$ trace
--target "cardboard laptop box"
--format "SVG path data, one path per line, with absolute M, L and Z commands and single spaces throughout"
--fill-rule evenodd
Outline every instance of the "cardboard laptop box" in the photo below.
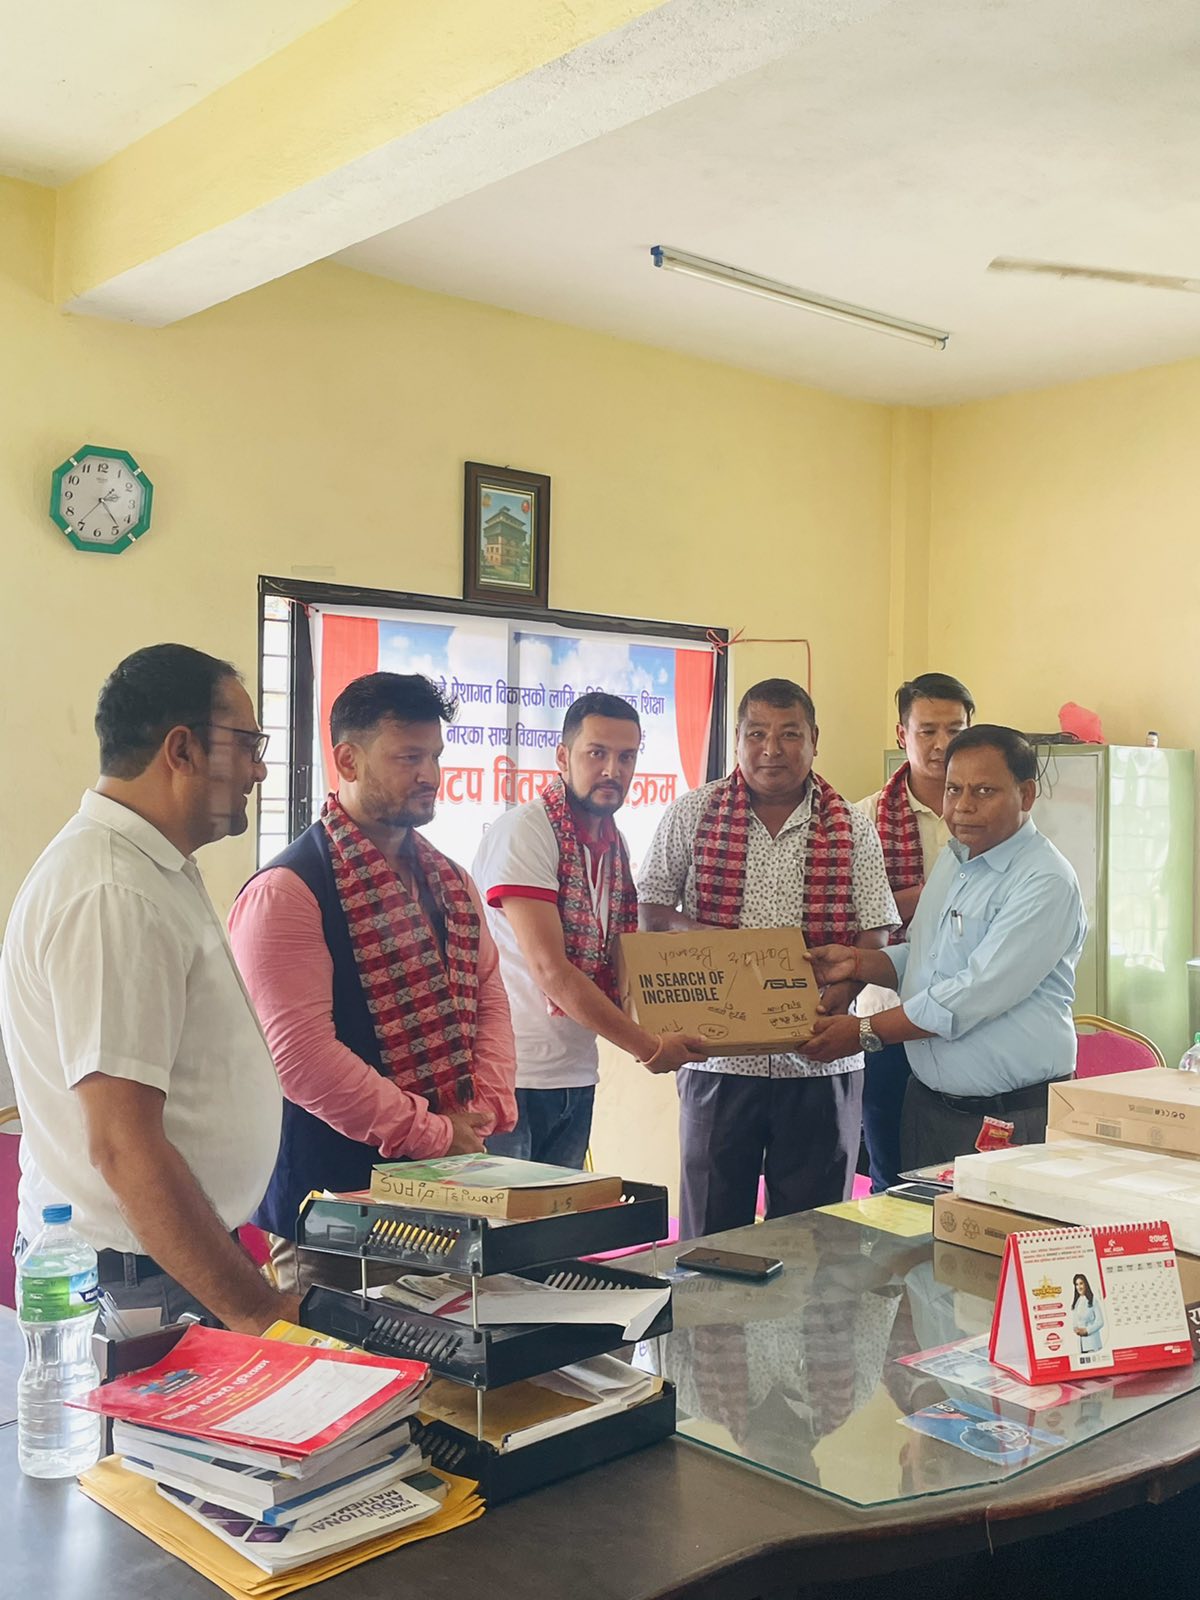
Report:
M 995 1256 L 1002 1256 L 1008 1234 L 1015 1231 L 1030 1231 L 1048 1227 L 1061 1227 L 1061 1224 L 947 1193 L 933 1203 L 933 1239 L 964 1246 L 969 1249 Z
M 1049 1086 L 1048 1127 L 1061 1135 L 1091 1139 L 1177 1155 L 1200 1156 L 1200 1075 L 1168 1068 L 1151 1069 L 1055 1083 Z
M 946 1194 L 934 1202 L 933 1234 L 936 1248 L 938 1242 L 960 1246 L 968 1250 L 996 1257 L 1002 1257 L 1008 1233 L 1062 1228 L 1062 1223 L 990 1205 L 953 1194 Z M 1200 1302 L 1200 1258 L 1177 1251 L 1181 1282 L 1185 1304 Z M 956 1287 L 969 1287 L 975 1292 L 987 1292 L 972 1282 L 959 1281 L 964 1274 L 971 1276 L 966 1264 L 951 1261 L 950 1266 L 958 1268 L 959 1278 L 954 1280 Z M 938 1271 L 936 1275 L 943 1282 L 953 1281 Z
M 805 942 L 799 929 L 723 930 L 705 928 L 678 933 L 636 933 L 619 939 L 618 978 L 624 1008 L 640 1025 L 655 1033 L 679 1031 L 700 1035 L 712 1045 L 714 1054 L 755 1054 L 793 1050 L 811 1034 L 819 992 L 806 956 Z

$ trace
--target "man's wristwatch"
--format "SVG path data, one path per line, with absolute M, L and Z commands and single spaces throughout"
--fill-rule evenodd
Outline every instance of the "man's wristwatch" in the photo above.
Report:
M 873 1030 L 870 1017 L 859 1018 L 859 1041 L 860 1049 L 867 1053 L 876 1053 L 884 1048 L 884 1042 Z

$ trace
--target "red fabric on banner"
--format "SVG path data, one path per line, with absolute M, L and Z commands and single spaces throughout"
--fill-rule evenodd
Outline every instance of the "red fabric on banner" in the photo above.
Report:
M 697 788 L 706 781 L 714 686 L 715 658 L 713 651 L 685 649 L 675 651 L 675 701 L 678 744 L 685 780 L 689 789 Z
M 320 614 L 319 621 L 321 632 L 320 660 L 321 676 L 319 697 L 320 717 L 320 738 L 324 761 L 327 789 L 335 788 L 329 730 L 329 718 L 332 705 L 338 694 L 355 678 L 379 669 L 379 626 L 376 618 Z

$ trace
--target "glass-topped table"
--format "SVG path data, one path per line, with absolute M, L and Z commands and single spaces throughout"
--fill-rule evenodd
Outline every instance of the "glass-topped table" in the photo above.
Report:
M 1200 1400 L 1194 1392 L 1076 1450 L 1062 1449 L 1035 1470 L 951 1493 L 857 1505 L 835 1492 L 810 1493 L 781 1473 L 752 1471 L 744 1446 L 758 1438 L 759 1417 L 774 1408 L 778 1378 L 759 1396 L 767 1372 L 742 1360 L 744 1398 L 724 1407 L 722 1451 L 674 1438 L 505 1504 L 452 1535 L 405 1547 L 322 1583 L 319 1600 L 394 1600 L 398 1594 L 458 1600 L 486 1574 L 489 1595 L 534 1600 L 730 1600 L 769 1595 L 829 1600 L 829 1583 L 859 1594 L 858 1579 L 886 1581 L 887 1593 L 947 1593 L 947 1563 L 968 1584 L 954 1593 L 995 1593 L 993 1566 L 1008 1575 L 1006 1593 L 1037 1595 L 1168 1593 L 1179 1587 L 1200 1496 Z M 11 1510 L 5 1551 L 6 1595 L 86 1593 L 94 1600 L 213 1600 L 213 1585 L 66 1483 L 25 1479 L 16 1468 L 16 1427 L 0 1425 L 0 1496 Z M 774 1295 L 819 1265 L 835 1267 L 856 1294 L 871 1292 L 858 1278 L 864 1266 L 884 1268 L 876 1286 L 907 1286 L 912 1303 L 922 1308 L 928 1298 L 905 1282 L 931 1254 L 930 1237 L 859 1239 L 850 1223 L 818 1218 L 807 1242 L 798 1217 L 728 1238 L 787 1258 L 797 1278 L 765 1286 Z M 891 1393 L 879 1377 L 866 1399 L 822 1379 L 821 1391 L 843 1398 L 807 1424 L 809 1438 L 830 1419 L 844 1419 L 809 1445 L 832 1485 L 847 1472 L 872 1473 L 872 1429 L 904 1439 Z M 730 1326 L 731 1307 L 740 1304 L 751 1323 L 790 1319 L 761 1292 L 688 1277 L 684 1332 Z M 934 1295 L 980 1301 L 972 1316 L 984 1317 L 998 1262 L 967 1250 L 938 1247 Z M 14 1398 L 22 1342 L 12 1315 L 0 1317 L 0 1406 Z M 942 1333 L 918 1308 L 914 1344 Z M 903 1314 L 898 1305 L 886 1344 L 902 1351 Z M 1117 1590 L 1103 1587 L 1093 1572 L 1133 1572 Z M 1087 1573 L 1079 1579 L 1076 1532 L 1088 1540 Z M 1005 1558 L 1028 1550 L 1032 1563 L 1015 1567 Z M 793 1372 L 784 1402 L 802 1394 Z M 886 1430 L 873 1408 L 892 1406 Z M 893 1453 L 888 1471 L 896 1482 L 899 1456 Z M 686 1430 L 710 1426 L 696 1415 Z M 692 1376 L 676 1367 L 687 1391 Z
M 678 1387 L 679 1433 L 699 1445 L 862 1507 L 1005 1481 L 1200 1385 L 1200 1366 L 1029 1390 L 986 1363 L 986 1344 L 1001 1261 L 992 1256 L 931 1241 L 927 1205 L 873 1199 L 822 1212 L 809 1212 L 716 1236 L 717 1247 L 779 1257 L 785 1266 L 777 1278 L 755 1285 L 673 1269 L 674 1252 L 659 1251 L 659 1270 L 674 1278 L 674 1332 L 639 1349 L 637 1363 L 660 1371 Z M 927 1421 L 904 1422 L 934 1406 Z M 885 1221 L 905 1234 L 867 1224 Z

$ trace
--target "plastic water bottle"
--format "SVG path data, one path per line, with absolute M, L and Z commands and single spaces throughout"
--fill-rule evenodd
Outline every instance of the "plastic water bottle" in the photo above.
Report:
M 1194 1035 L 1194 1042 L 1184 1054 L 1179 1062 L 1179 1070 L 1190 1072 L 1200 1072 L 1200 1031 Z
M 100 1458 L 101 1419 L 97 1414 L 67 1406 L 66 1400 L 83 1395 L 99 1385 L 99 1372 L 92 1355 L 92 1336 L 98 1312 L 97 1254 L 71 1227 L 72 1206 L 64 1204 L 44 1207 L 43 1225 L 18 1262 L 18 1316 L 26 1344 L 26 1361 L 18 1383 L 18 1462 L 23 1473 L 36 1478 L 67 1478 L 86 1470 Z

